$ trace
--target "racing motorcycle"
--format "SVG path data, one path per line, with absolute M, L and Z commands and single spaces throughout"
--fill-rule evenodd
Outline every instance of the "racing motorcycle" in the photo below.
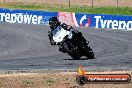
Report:
M 58 26 L 55 30 L 51 31 L 48 32 L 49 39 L 51 39 L 51 36 L 54 43 L 54 45 L 58 45 L 59 47 L 59 51 L 60 51 L 64 53 L 66 53 L 71 56 L 74 60 L 78 60 L 81 59 L 82 56 L 85 56 L 89 59 L 93 59 L 94 57 L 94 53 L 92 49 L 91 49 L 89 45 L 89 41 L 85 40 L 87 41 L 87 43 L 81 40 L 80 36 L 82 36 L 82 33 L 74 29 L 72 29 L 69 31 L 63 29 L 62 27 Z

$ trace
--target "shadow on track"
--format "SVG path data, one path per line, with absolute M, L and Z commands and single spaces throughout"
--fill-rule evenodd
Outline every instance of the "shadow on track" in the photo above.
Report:
M 81 60 L 91 60 L 87 58 L 80 58 L 82 59 L 78 59 Z M 71 59 L 67 58 L 69 59 L 62 59 L 65 60 L 73 60 L 75 59 Z M 96 59 L 98 58 L 94 58 L 92 59 Z

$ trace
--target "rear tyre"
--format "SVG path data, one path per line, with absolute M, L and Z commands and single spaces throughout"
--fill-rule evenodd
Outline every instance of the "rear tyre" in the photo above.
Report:
M 86 49 L 86 57 L 89 59 L 94 59 L 94 53 L 90 47 L 89 47 L 87 48 Z
M 75 60 L 79 60 L 81 57 L 81 55 L 80 54 L 76 54 L 70 50 L 70 45 L 68 43 L 64 43 L 63 46 L 64 49 L 68 54 L 69 55 Z
M 90 47 L 91 46 L 89 46 L 81 41 L 81 46 L 82 44 L 83 48 L 82 50 L 84 50 L 84 55 L 89 59 L 93 59 L 94 57 L 94 53 Z

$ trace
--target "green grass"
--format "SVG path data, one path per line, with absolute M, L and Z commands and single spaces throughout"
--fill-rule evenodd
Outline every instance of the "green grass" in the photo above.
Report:
M 50 86 L 55 83 L 55 81 L 51 79 L 47 80 L 45 80 L 44 83 L 45 84 L 49 86 Z
M 22 83 L 26 85 L 32 85 L 33 83 L 34 82 L 30 79 L 25 79 L 27 80 L 23 80 Z
M 83 13 L 98 14 L 106 14 L 121 15 L 132 15 L 132 7 L 95 7 L 81 6 L 83 7 L 75 6 L 70 6 L 72 7 L 64 6 L 56 6 L 52 7 L 51 5 L 47 5 L 43 4 L 39 5 L 31 4 L 33 5 L 22 5 L 18 4 L 20 5 L 14 4 L 6 4 L 5 8 L 13 9 L 17 9 L 32 10 L 38 10 L 53 11 L 57 11 L 70 12 Z

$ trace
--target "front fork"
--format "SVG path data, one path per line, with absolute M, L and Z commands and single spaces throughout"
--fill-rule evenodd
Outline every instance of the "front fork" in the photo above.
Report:
M 66 52 L 61 45 L 60 47 L 59 45 L 59 51 L 65 53 L 66 53 Z

